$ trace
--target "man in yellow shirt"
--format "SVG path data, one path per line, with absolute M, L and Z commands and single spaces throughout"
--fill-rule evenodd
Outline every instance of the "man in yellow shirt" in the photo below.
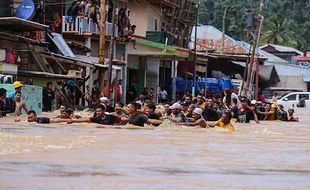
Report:
M 225 112 L 224 114 L 223 112 L 221 119 L 220 119 L 214 123 L 213 124 L 209 124 L 208 122 L 208 126 L 210 127 L 217 127 L 229 129 L 231 131 L 235 131 L 235 129 L 231 123 L 230 121 L 231 121 L 232 116 L 230 112 Z

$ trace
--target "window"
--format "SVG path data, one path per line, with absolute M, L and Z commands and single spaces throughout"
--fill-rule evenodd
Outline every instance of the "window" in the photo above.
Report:
M 298 95 L 294 94 L 287 97 L 288 102 L 289 101 L 295 101 L 297 96 Z
M 158 31 L 158 21 L 159 20 L 155 19 L 155 29 L 154 27 L 155 31 Z
M 299 97 L 300 100 L 302 97 L 306 99 L 304 100 L 309 100 L 309 95 L 307 94 L 300 94 Z

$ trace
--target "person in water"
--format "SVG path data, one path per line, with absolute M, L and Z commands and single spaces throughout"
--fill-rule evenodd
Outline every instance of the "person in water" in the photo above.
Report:
M 15 105 L 16 103 L 15 114 L 16 116 L 20 116 L 21 114 L 22 109 L 24 109 L 24 110 L 27 114 L 28 110 L 28 109 L 25 102 L 23 101 L 22 101 L 21 97 L 22 95 L 20 91 L 16 91 L 15 94 Z
M 257 110 L 258 113 L 263 115 L 265 116 L 264 120 L 272 121 L 276 120 L 277 109 L 277 105 L 273 103 L 272 104 L 268 103 L 267 103 L 265 107 L 266 112 L 265 110 L 265 112 L 260 112 L 262 111 Z
M 279 104 L 278 107 L 277 115 L 277 119 L 281 121 L 288 121 L 288 114 L 284 109 L 283 105 Z
M 110 114 L 108 116 L 107 113 L 104 111 L 106 111 L 106 107 L 105 106 L 100 104 L 96 107 L 96 111 L 95 116 L 87 118 L 78 119 L 70 121 L 70 123 L 85 123 L 83 122 L 94 123 L 104 125 L 113 125 L 118 123 L 122 121 L 122 118 L 118 116 Z
M 51 119 L 47 117 L 38 117 L 35 111 L 34 110 L 30 110 L 29 112 L 28 110 L 27 116 L 28 114 L 27 121 L 30 122 L 34 122 L 42 124 L 61 123 L 66 123 L 70 122 L 71 119 Z M 16 119 L 15 122 L 19 122 L 20 120 L 21 119 Z
M 127 107 L 127 111 L 129 115 L 129 118 L 126 118 L 127 122 L 130 124 L 143 127 L 146 122 L 147 124 L 160 125 L 161 123 L 161 121 L 156 119 L 150 119 L 146 116 L 138 112 L 138 103 L 130 103 Z
M 298 122 L 299 120 L 299 118 L 298 117 L 294 117 L 294 114 L 295 112 L 293 108 L 289 108 L 288 111 L 288 121 L 294 122 Z
M 186 120 L 184 114 L 180 111 L 182 110 L 182 106 L 178 103 L 174 103 L 173 105 L 168 108 L 172 111 L 171 112 L 170 116 L 169 116 L 163 119 L 169 119 L 171 121 L 176 123 L 181 122 L 186 122 Z
M 232 117 L 231 112 L 225 112 L 219 120 L 212 124 L 208 124 L 209 127 L 216 127 L 225 128 L 231 131 L 235 131 L 235 129 L 233 125 L 231 123 L 231 119 Z
M 192 113 L 192 115 L 193 121 L 189 122 L 180 123 L 180 125 L 191 126 L 198 126 L 202 128 L 206 128 L 207 126 L 205 119 L 202 116 L 202 109 L 200 108 L 195 108 Z

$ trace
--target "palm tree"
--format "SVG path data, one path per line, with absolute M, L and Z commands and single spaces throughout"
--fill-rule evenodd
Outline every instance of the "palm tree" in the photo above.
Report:
M 293 46 L 297 46 L 298 42 L 295 36 L 296 36 L 294 30 L 291 30 L 293 23 L 291 19 L 287 18 L 279 18 L 278 16 L 274 15 L 267 19 L 265 23 L 265 27 L 262 36 L 261 43 L 264 44 L 268 43 L 275 44 Z

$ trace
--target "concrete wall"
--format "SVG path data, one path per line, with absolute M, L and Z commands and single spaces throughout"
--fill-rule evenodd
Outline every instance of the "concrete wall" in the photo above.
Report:
M 158 30 L 160 30 L 161 24 L 161 12 L 160 8 L 153 5 L 144 0 L 136 0 L 134 1 L 129 3 L 130 17 L 131 24 L 137 26 L 135 33 L 136 35 L 141 36 L 146 36 L 146 31 L 155 31 L 155 19 L 157 20 L 158 26 Z
M 147 63 L 146 80 L 146 84 L 145 86 L 149 88 L 154 88 L 155 90 L 155 92 L 158 92 L 159 90 L 159 73 L 160 63 L 160 59 L 156 58 L 147 58 Z M 157 95 L 158 93 L 155 93 L 155 98 L 157 101 Z

